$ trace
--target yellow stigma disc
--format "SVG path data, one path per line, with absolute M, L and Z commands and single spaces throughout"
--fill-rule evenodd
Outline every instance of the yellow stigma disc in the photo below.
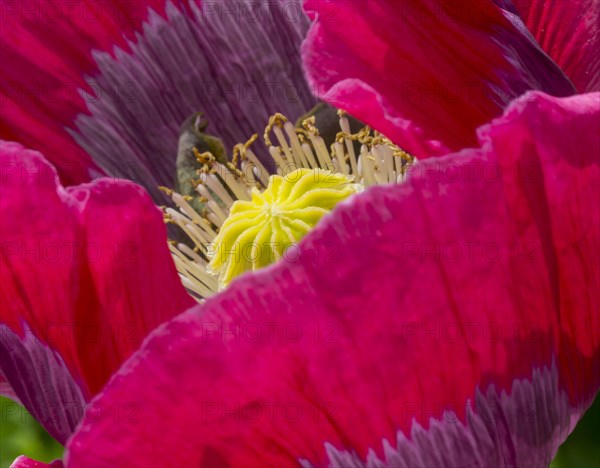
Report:
M 362 185 L 354 183 L 351 177 L 341 174 L 319 169 L 298 169 L 285 176 L 274 175 L 270 177 L 267 188 L 262 192 L 253 188 L 251 201 L 235 201 L 231 207 L 229 215 L 223 224 L 209 251 L 210 262 L 208 266 L 209 271 L 218 276 L 220 290 L 226 287 L 233 278 L 246 271 L 256 270 L 272 263 L 283 256 L 289 246 L 298 242 L 316 225 L 321 218 L 347 197 L 362 190 Z

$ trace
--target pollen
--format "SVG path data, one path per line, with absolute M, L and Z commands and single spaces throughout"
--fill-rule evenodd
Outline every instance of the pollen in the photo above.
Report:
M 341 202 L 373 185 L 400 183 L 405 180 L 407 169 L 415 160 L 382 135 L 365 127 L 356 133 L 351 133 L 348 118 L 339 110 L 339 132 L 329 147 L 315 125 L 315 117 L 306 118 L 297 128 L 281 114 L 273 115 L 265 129 L 264 141 L 277 171 L 270 174 L 251 148 L 258 136 L 254 135 L 245 143 L 236 145 L 230 162 L 221 162 L 210 153 L 195 152 L 198 165 L 195 196 L 186 196 L 164 188 L 176 206 L 164 208 L 165 221 L 177 225 L 188 240 L 170 241 L 169 245 L 177 270 L 186 288 L 199 302 L 226 287 L 232 280 L 243 273 L 258 270 L 285 257 L 286 250 L 296 244 Z

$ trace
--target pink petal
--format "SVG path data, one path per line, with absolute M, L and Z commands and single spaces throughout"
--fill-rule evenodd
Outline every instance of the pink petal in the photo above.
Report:
M 64 466 L 61 460 L 57 460 L 53 461 L 48 464 L 30 459 L 23 455 L 18 457 L 10 466 L 10 468 L 61 468 Z
M 491 0 L 442 2 L 434 0 L 415 2 L 402 2 L 306 0 L 305 9 L 315 19 L 303 48 L 303 58 L 311 84 L 321 98 L 346 110 L 388 136 L 402 147 L 422 158 L 477 145 L 475 129 L 500 114 L 509 102 L 526 91 L 540 89 L 555 95 L 565 96 L 574 93 L 574 88 L 556 65 L 546 56 L 528 33 L 518 17 L 498 7 Z
M 0 347 L 7 350 L 0 361 L 0 370 L 18 397 L 42 424 L 49 420 L 50 432 L 65 439 L 76 423 L 71 413 L 68 424 L 53 424 L 53 419 L 42 413 L 53 409 L 44 398 L 52 400 L 56 411 L 68 400 L 74 405 L 73 411 L 81 410 L 81 396 L 77 396 L 71 380 L 77 383 L 76 388 L 86 399 L 96 394 L 122 362 L 137 349 L 147 334 L 159 324 L 191 306 L 194 302 L 183 289 L 166 246 L 166 232 L 161 213 L 144 190 L 132 183 L 118 180 L 100 179 L 90 184 L 65 189 L 59 185 L 56 173 L 40 153 L 25 149 L 17 143 L 1 141 L 0 148 L 2 169 L 0 206 L 2 259 L 0 266 L 2 308 L 0 312 Z
M 596 0 L 581 0 L 550 2 L 543 0 L 512 0 L 525 23 L 542 47 L 565 72 L 580 92 L 600 91 L 600 3 Z
M 74 2 L 67 0 L 58 0 L 48 4 L 41 2 L 10 2 L 2 6 L 2 27 L 0 31 L 0 43 L 2 57 L 0 98 L 3 110 L 0 120 L 0 131 L 4 139 L 16 140 L 28 147 L 42 151 L 57 168 L 63 181 L 70 184 L 87 181 L 100 171 L 97 167 L 66 131 L 76 115 L 86 111 L 87 100 L 96 100 L 93 90 L 87 86 L 84 77 L 94 72 L 97 66 L 92 56 L 93 50 L 112 51 L 115 46 L 126 47 L 125 37 L 132 38 L 146 17 L 150 8 L 164 11 L 165 0 L 148 0 L 132 2 L 105 1 L 99 2 Z M 82 89 L 88 94 L 79 95 Z
M 536 92 L 529 102 L 515 103 L 502 117 L 479 131 L 481 148 L 418 163 L 405 185 L 373 188 L 338 207 L 286 260 L 260 272 L 243 276 L 226 291 L 159 328 L 117 374 L 90 407 L 79 430 L 68 444 L 67 465 L 198 466 L 292 466 L 302 459 L 320 465 L 353 466 L 360 460 L 384 458 L 393 466 L 438 466 L 460 460 L 460 466 L 546 466 L 600 387 L 599 265 L 600 221 L 600 138 L 596 128 L 600 112 L 597 94 L 558 100 Z M 115 419 L 110 409 L 127 407 L 128 413 Z

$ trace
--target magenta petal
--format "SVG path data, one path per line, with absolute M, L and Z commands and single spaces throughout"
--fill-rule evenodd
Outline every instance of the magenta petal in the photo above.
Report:
M 2 141 L 0 145 L 2 169 L 0 208 L 2 256 L 0 264 L 1 290 L 0 323 L 7 325 L 11 332 L 0 335 L 3 343 L 17 337 L 23 342 L 6 345 L 15 353 L 2 362 L 1 372 L 17 395 L 30 410 L 25 393 L 41 398 L 46 394 L 60 393 L 60 388 L 71 388 L 67 382 L 54 382 L 52 378 L 37 378 L 34 373 L 49 372 L 54 376 L 72 374 L 86 399 L 96 394 L 122 362 L 137 349 L 147 334 L 159 324 L 191 306 L 194 302 L 181 285 L 166 244 L 166 232 L 161 213 L 143 189 L 130 182 L 116 180 L 100 179 L 90 184 L 65 189 L 58 184 L 56 173 L 38 152 L 24 149 L 20 144 Z M 51 363 L 50 350 L 63 361 L 68 370 L 57 373 Z M 29 346 L 27 340 L 36 337 L 35 346 Z M 33 411 L 42 423 L 46 417 Z M 42 345 L 49 347 L 47 354 L 41 351 Z
M 579 0 L 550 2 L 543 0 L 512 0 L 525 23 L 542 47 L 565 72 L 573 82 L 580 92 L 600 91 L 600 3 L 596 0 Z
M 3 139 L 16 140 L 28 147 L 42 151 L 57 168 L 64 183 L 76 183 L 88 180 L 99 171 L 97 167 L 66 131 L 76 115 L 85 112 L 87 101 L 95 101 L 94 92 L 85 82 L 85 75 L 95 71 L 96 65 L 92 57 L 92 50 L 112 51 L 114 46 L 126 47 L 125 37 L 132 38 L 152 7 L 163 13 L 166 0 L 148 0 L 129 2 L 110 0 L 98 2 L 74 2 L 67 0 L 56 0 L 49 4 L 41 3 L 5 2 L 2 6 L 2 27 L 0 31 L 0 45 L 2 57 L 0 97 L 3 110 L 0 120 L 0 131 Z
M 23 455 L 18 457 L 11 465 L 10 468 L 61 468 L 64 466 L 61 460 L 57 460 L 53 461 L 48 464 L 30 459 Z
M 314 21 L 303 49 L 303 57 L 309 79 L 321 98 L 350 112 L 419 157 L 443 154 L 450 150 L 476 146 L 475 129 L 500 114 L 510 101 L 528 90 L 543 90 L 554 95 L 566 96 L 574 92 L 573 86 L 556 65 L 543 52 L 529 34 L 518 17 L 498 7 L 491 0 L 442 2 L 433 0 L 417 2 L 402 2 L 306 0 L 305 8 Z M 367 90 L 359 95 L 350 92 L 349 87 Z M 415 140 L 424 140 L 425 144 L 415 144 Z
M 373 188 L 341 205 L 286 260 L 266 270 L 240 278 L 223 293 L 159 328 L 132 359 L 128 361 L 92 404 L 78 432 L 68 444 L 68 466 L 128 464 L 142 466 L 294 466 L 302 459 L 320 465 L 349 466 L 349 460 L 372 458 L 401 459 L 409 466 L 430 466 L 435 457 L 449 450 L 447 460 L 471 460 L 469 454 L 511 466 L 537 466 L 549 463 L 558 447 L 596 394 L 600 384 L 599 268 L 600 216 L 600 138 L 596 128 L 600 112 L 597 94 L 558 100 L 536 92 L 530 100 L 513 105 L 505 115 L 480 131 L 481 148 L 418 163 L 405 185 Z M 127 416 L 114 420 L 110 408 L 128 408 Z M 526 407 L 531 424 L 526 427 L 520 419 Z M 412 439 L 412 456 L 406 451 L 405 438 Z

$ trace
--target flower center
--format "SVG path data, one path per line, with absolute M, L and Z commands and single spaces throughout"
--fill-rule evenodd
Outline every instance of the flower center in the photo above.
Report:
M 362 185 L 354 183 L 352 177 L 326 170 L 300 168 L 285 176 L 273 175 L 269 179 L 267 188 L 262 192 L 256 188 L 252 189 L 250 201 L 239 200 L 234 202 L 227 217 L 209 251 L 208 271 L 218 276 L 220 290 L 226 287 L 233 278 L 246 271 L 259 269 L 283 257 L 287 248 L 297 243 L 328 213 L 339 203 L 351 195 L 363 189 Z
M 382 135 L 366 127 L 353 134 L 350 126 L 360 127 L 360 123 L 352 124 L 344 113 L 329 108 L 341 131 L 312 115 L 295 126 L 279 113 L 270 119 L 263 138 L 269 156 L 276 170 L 269 172 L 250 146 L 259 138 L 255 134 L 247 143 L 235 145 L 231 160 L 206 151 L 201 153 L 202 145 L 192 147 L 192 161 L 182 158 L 181 175 L 193 174 L 181 186 L 183 194 L 163 188 L 177 207 L 164 207 L 166 222 L 177 225 L 181 232 L 178 241 L 170 241 L 169 245 L 177 270 L 186 289 L 199 301 L 212 296 L 243 272 L 257 270 L 285 256 L 286 249 L 298 242 L 330 211 L 341 201 L 369 186 L 402 182 L 414 158 L 400 149 Z M 316 124 L 328 132 L 321 135 Z

